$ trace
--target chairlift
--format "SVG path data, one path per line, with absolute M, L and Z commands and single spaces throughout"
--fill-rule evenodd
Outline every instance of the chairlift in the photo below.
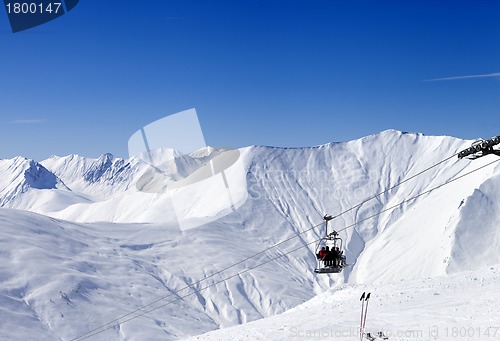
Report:
M 328 221 L 332 220 L 333 216 L 326 215 L 324 216 L 325 224 L 325 237 L 321 238 L 318 243 L 316 249 L 317 263 L 317 267 L 314 271 L 319 274 L 332 273 L 340 273 L 346 265 L 346 258 L 343 254 L 343 242 L 336 231 L 328 232 Z M 324 246 L 325 250 L 328 246 L 329 252 L 324 256 L 320 258 L 320 251 Z
M 491 154 L 495 155 L 500 156 L 500 150 L 494 149 L 493 150 L 493 146 L 500 144 L 500 136 L 495 136 L 488 140 L 481 139 L 477 140 L 472 143 L 471 147 L 465 149 L 458 153 L 458 158 L 461 159 L 467 157 L 472 160 Z

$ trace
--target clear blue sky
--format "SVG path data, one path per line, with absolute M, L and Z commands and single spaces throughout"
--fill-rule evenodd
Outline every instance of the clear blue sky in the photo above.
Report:
M 50 23 L 16 34 L 11 33 L 5 9 L 0 7 L 0 159 L 19 155 L 41 160 L 53 155 L 79 154 L 93 158 L 107 152 L 126 158 L 128 138 L 139 128 L 169 114 L 196 107 L 207 144 L 240 147 L 249 145 L 306 146 L 354 139 L 390 128 L 434 135 L 450 135 L 468 139 L 500 135 L 500 1 L 381 1 L 289 0 L 196 1 L 186 0 L 100 1 L 82 0 L 74 10 Z M 431 81 L 426 80 L 470 75 L 490 76 Z

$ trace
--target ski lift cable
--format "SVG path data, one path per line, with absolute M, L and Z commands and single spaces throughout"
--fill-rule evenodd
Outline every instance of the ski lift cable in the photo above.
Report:
M 131 316 L 124 320 L 119 319 L 115 320 L 116 324 L 114 323 L 111 325 L 106 324 L 104 328 L 104 326 L 97 328 L 93 331 L 71 340 L 72 341 L 80 340 L 84 340 L 113 328 L 121 324 L 131 321 L 135 319 L 146 315 L 152 312 L 162 308 L 166 306 L 208 289 L 236 277 L 240 276 L 245 273 L 283 257 L 293 252 L 297 251 L 317 242 L 317 240 L 304 244 L 292 250 L 282 253 L 267 260 L 261 263 L 255 265 L 230 276 L 213 283 L 197 290 L 195 288 L 191 288 L 195 291 L 186 294 L 182 296 L 176 298 L 161 305 L 142 312 L 139 314 Z M 167 296 L 170 297 L 171 295 Z M 129 316 L 130 314 L 126 315 Z
M 407 182 L 440 165 L 452 159 L 460 153 L 456 153 L 423 170 L 395 184 L 389 188 L 371 197 L 348 209 L 343 211 L 336 215 L 331 217 L 329 220 L 335 219 L 351 211 L 360 207 L 366 203 L 370 201 L 383 195 Z M 296 236 L 300 235 L 311 230 L 310 228 L 301 232 Z M 276 246 L 272 246 L 263 251 L 271 249 Z M 312 229 L 317 227 L 323 224 L 322 223 L 313 227 Z M 336 232 L 344 231 L 340 230 Z
M 184 290 L 188 289 L 230 269 L 281 245 L 293 239 L 322 225 L 323 225 L 323 222 L 313 226 L 271 246 L 238 262 L 228 266 L 198 281 L 186 286 L 141 307 L 134 310 L 127 314 L 123 315 L 118 318 L 100 326 L 80 336 L 70 340 L 71 341 L 83 340 L 84 339 L 91 334 L 109 325 L 115 326 L 115 322 L 118 322 L 124 318 L 128 317 L 170 297 Z M 374 199 L 403 184 L 447 161 L 456 156 L 459 153 L 456 153 L 451 156 L 423 170 L 407 179 L 404 180 L 396 184 L 382 192 L 364 201 L 357 205 L 334 216 L 333 219 L 341 216 L 364 204 L 369 201 Z M 354 224 L 336 232 L 340 232 L 355 226 L 357 224 Z M 379 214 L 374 215 L 357 223 L 363 222 L 378 215 Z M 308 243 L 300 248 L 307 246 L 313 243 Z M 380 215 L 389 209 L 379 212 Z M 315 243 L 322 239 L 319 239 L 312 242 Z M 467 175 L 476 171 L 473 171 L 466 174 Z M 405 200 L 410 202 L 411 199 Z M 399 204 L 392 208 L 399 206 Z M 499 160 L 495 160 L 493 163 Z
M 353 227 L 362 222 L 366 221 L 382 214 L 386 212 L 394 209 L 404 204 L 414 200 L 418 198 L 444 186 L 454 182 L 460 179 L 495 163 L 500 161 L 500 159 L 497 159 L 487 164 L 468 172 L 461 175 L 435 187 L 434 187 L 415 196 L 405 200 L 397 204 L 383 210 L 382 210 L 375 214 L 359 221 L 358 222 L 345 227 L 335 232 L 341 232 Z
M 200 280 L 175 291 L 167 296 L 161 298 L 152 302 L 114 320 L 109 322 L 104 325 L 97 328 L 98 329 L 109 324 L 113 324 L 119 320 L 134 314 L 169 297 L 200 283 L 247 261 L 248 260 L 266 252 L 291 240 L 322 225 L 322 223 L 316 225 L 271 246 L 238 262 L 231 265 L 204 278 Z M 365 200 L 359 204 L 333 217 L 336 218 L 351 211 L 352 210 L 361 206 L 367 202 L 384 194 L 391 190 L 416 177 L 445 162 L 455 157 L 458 153 L 456 153 L 451 156 L 441 161 L 402 181 L 396 184 L 382 192 L 370 198 Z M 87 333 L 93 333 L 96 330 L 92 330 Z M 77 340 L 74 339 L 70 341 Z
M 175 291 L 174 293 L 154 301 L 114 320 L 105 324 L 113 324 L 119 320 L 134 314 L 137 312 L 166 299 L 171 296 L 189 288 L 226 271 L 272 249 L 277 247 L 293 239 L 322 225 L 324 223 L 321 223 L 300 232 L 263 250 L 229 266 L 210 275 L 200 280 Z M 349 212 L 378 197 L 403 184 L 449 160 L 455 157 L 459 153 L 456 153 L 451 156 L 431 166 L 408 178 L 373 196 L 354 206 L 349 209 L 342 212 L 331 218 L 333 219 L 337 218 Z M 93 330 L 88 333 L 91 333 L 96 330 Z M 70 341 L 77 340 L 74 339 Z
M 139 314 L 133 316 L 129 316 L 147 307 L 153 305 L 154 303 L 145 306 L 104 325 L 78 337 L 70 341 L 84 340 L 113 328 L 117 326 L 146 315 L 152 312 L 183 299 L 227 281 L 259 267 L 281 258 L 289 254 L 319 242 L 322 238 L 318 239 L 300 246 L 294 249 L 280 254 L 246 269 L 238 272 L 197 290 L 191 286 L 188 287 L 194 290 L 194 291 L 162 304 L 162 305 L 143 311 Z M 390 207 L 360 221 L 358 223 L 364 222 L 399 206 L 447 185 L 500 161 L 500 159 L 497 159 L 489 163 L 464 174 L 435 187 L 403 201 L 396 205 Z M 173 295 L 170 294 L 154 302 L 156 303 Z M 355 226 L 355 224 L 343 228 L 342 231 Z M 257 254 L 262 254 L 266 250 L 265 250 Z M 196 284 L 201 282 L 202 280 L 195 283 Z M 176 291 L 176 293 L 182 290 L 183 289 Z M 248 257 L 247 260 L 253 257 Z M 122 320 L 125 317 L 129 318 Z
M 165 296 L 138 308 L 122 316 L 88 332 L 88 333 L 76 338 L 69 340 L 74 341 L 81 339 L 82 336 L 92 333 L 106 326 L 111 324 L 115 325 L 115 323 L 146 308 L 151 306 L 172 296 L 182 291 L 190 288 L 193 289 L 193 287 L 205 281 L 230 269 L 264 253 L 285 243 L 293 239 L 302 234 L 312 230 L 322 225 L 324 223 L 320 223 L 320 224 L 313 226 L 308 229 L 301 232 L 277 243 L 265 249 L 242 260 L 232 264 L 228 266 L 223 269 L 213 273 L 196 282 L 192 283 Z
M 458 155 L 458 153 L 456 153 L 451 156 L 429 167 L 410 177 L 400 182 L 381 192 L 373 196 L 354 206 L 332 217 L 334 219 L 343 215 L 351 211 L 360 207 L 366 203 L 387 193 L 393 189 L 400 186 L 401 185 L 434 168 L 448 161 Z

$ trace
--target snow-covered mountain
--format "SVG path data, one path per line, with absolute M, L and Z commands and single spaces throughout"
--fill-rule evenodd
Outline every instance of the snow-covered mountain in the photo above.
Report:
M 388 285 L 397 281 L 413 281 L 480 269 L 500 263 L 500 207 L 499 203 L 500 166 L 496 163 L 403 204 L 407 200 L 495 160 L 495 156 L 488 156 L 474 161 L 451 159 L 408 182 L 342 215 L 331 222 L 344 241 L 349 267 L 340 275 L 315 275 L 314 241 L 324 233 L 321 227 L 302 233 L 321 222 L 324 214 L 339 214 L 469 146 L 471 142 L 449 137 L 433 137 L 390 130 L 354 141 L 307 148 L 246 147 L 238 150 L 246 181 L 240 184 L 248 194 L 246 201 L 231 213 L 222 214 L 217 199 L 225 189 L 198 183 L 198 194 L 182 203 L 194 220 L 200 212 L 189 212 L 190 205 L 204 203 L 203 213 L 217 217 L 214 221 L 187 231 L 179 231 L 171 191 L 144 191 L 144 179 L 151 179 L 167 185 L 191 176 L 220 151 L 209 149 L 172 160 L 173 150 L 158 150 L 151 157 L 155 159 L 155 168 L 138 158 L 119 159 L 107 154 L 96 160 L 77 156 L 53 157 L 40 163 L 23 159 L 1 160 L 0 209 L 0 255 L 2 263 L 0 294 L 0 331 L 11 339 L 22 339 L 34 331 L 39 338 L 70 340 L 166 295 L 174 295 L 159 305 L 194 291 L 175 292 L 286 239 L 296 237 L 281 245 L 194 286 L 195 293 L 144 316 L 97 335 L 91 339 L 161 340 L 185 337 L 278 314 L 307 301 L 328 288 L 341 286 Z M 298 247 L 297 251 L 205 290 L 206 286 Z M 1 321 L 25 324 L 26 330 L 14 331 Z M 366 220 L 372 216 L 392 206 L 398 207 Z M 29 210 L 43 216 L 11 209 Z
M 26 205 L 26 201 L 29 201 L 29 192 L 48 190 L 69 190 L 65 185 L 61 179 L 37 162 L 20 157 L 12 158 L 11 160 L 0 160 L 0 172 L 2 176 L 0 179 L 0 207 L 6 207 L 13 206 L 18 207 L 22 207 Z

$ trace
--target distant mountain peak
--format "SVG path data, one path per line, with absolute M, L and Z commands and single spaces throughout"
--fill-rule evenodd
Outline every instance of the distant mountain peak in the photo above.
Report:
M 108 162 L 113 160 L 114 158 L 114 156 L 110 153 L 106 153 L 102 155 L 101 155 L 98 160 L 99 161 Z
M 84 175 L 84 180 L 91 183 L 97 182 L 110 168 L 112 168 L 114 157 L 111 153 L 106 153 L 97 159 L 90 167 Z
M 29 159 L 29 164 L 28 168 L 24 172 L 24 176 L 27 186 L 37 189 L 53 189 L 57 188 L 57 184 L 61 181 L 51 172 L 37 162 Z

